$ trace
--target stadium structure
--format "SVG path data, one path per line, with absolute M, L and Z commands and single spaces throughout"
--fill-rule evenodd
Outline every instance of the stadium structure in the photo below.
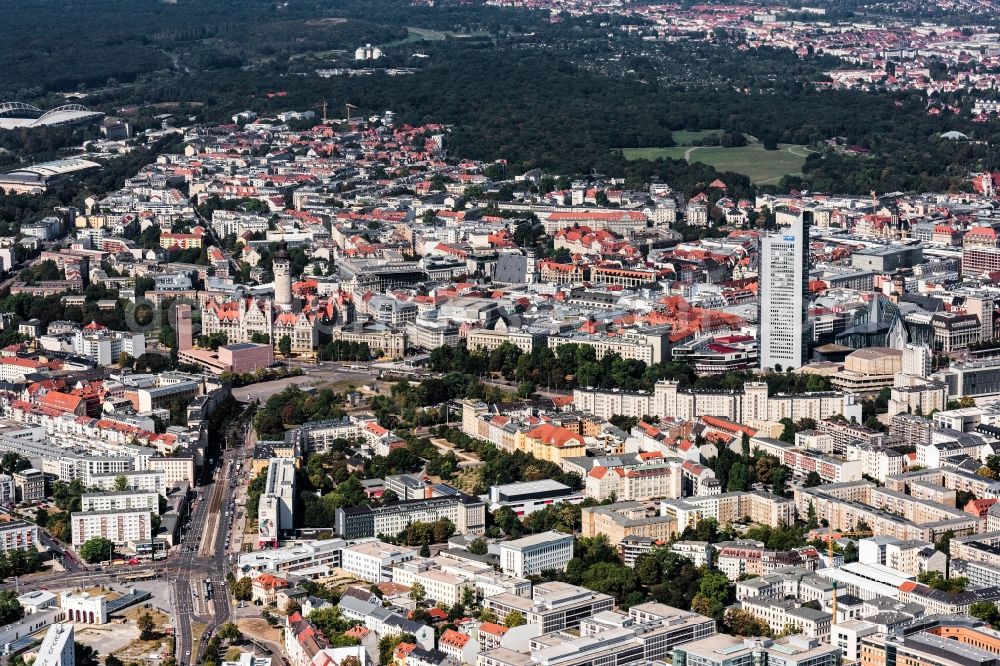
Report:
M 68 104 L 45 111 L 37 107 L 19 102 L 5 102 L 0 104 L 0 129 L 32 128 L 72 124 L 87 122 L 101 118 L 104 113 L 92 111 L 79 104 Z
M 0 175 L 0 190 L 9 194 L 13 193 L 24 194 L 40 194 L 52 188 L 69 177 L 78 174 L 100 168 L 101 164 L 80 158 L 69 158 L 61 160 L 46 162 L 20 168 Z

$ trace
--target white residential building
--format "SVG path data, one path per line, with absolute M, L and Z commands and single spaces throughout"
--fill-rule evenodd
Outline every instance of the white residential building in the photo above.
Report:
M 443 571 L 434 567 L 432 561 L 424 559 L 415 559 L 396 566 L 392 570 L 392 582 L 411 587 L 415 584 L 420 584 L 424 589 L 426 599 L 439 603 L 444 603 L 450 606 L 462 601 L 464 589 L 475 589 L 474 585 L 468 578 Z
M 392 566 L 414 559 L 417 555 L 417 551 L 408 547 L 396 546 L 377 540 L 370 540 L 343 549 L 341 557 L 341 567 L 346 572 L 362 580 L 372 583 L 387 582 L 392 580 Z
M 905 456 L 895 449 L 875 444 L 865 444 L 861 442 L 855 442 L 847 445 L 846 456 L 848 460 L 859 460 L 861 464 L 861 471 L 863 475 L 876 479 L 881 483 L 885 483 L 886 477 L 903 473 L 904 469 Z
M 706 541 L 692 541 L 674 541 L 670 546 L 671 551 L 691 560 L 695 566 L 710 566 L 712 562 L 712 556 L 713 549 L 710 543 Z
M 538 574 L 546 570 L 564 571 L 573 556 L 574 536 L 553 531 L 528 536 L 500 544 L 500 563 L 502 571 L 507 574 L 522 577 Z
M 147 510 L 159 514 L 159 494 L 151 491 L 127 491 L 120 491 L 93 493 L 84 493 L 81 497 L 81 510 L 86 512 L 95 511 L 126 510 Z
M 74 512 L 71 516 L 72 546 L 77 549 L 92 537 L 106 537 L 120 547 L 136 541 L 147 541 L 151 539 L 151 512 L 147 510 L 108 510 L 110 511 Z
M 59 623 L 51 625 L 48 629 L 40 647 L 38 648 L 34 666 L 75 666 L 75 644 L 73 623 Z
M 130 489 L 137 491 L 143 491 L 157 493 L 165 496 L 167 488 L 166 473 L 162 471 L 152 470 L 129 470 L 118 473 L 100 474 L 91 474 L 89 485 L 105 491 L 114 491 L 119 476 L 124 476 Z
M 117 363 L 121 354 L 125 353 L 133 358 L 137 358 L 145 353 L 145 337 L 143 333 L 111 331 L 101 326 L 95 328 L 93 324 L 75 333 L 73 337 L 73 352 L 91 359 L 104 366 Z
M 914 576 L 930 571 L 938 571 L 943 574 L 947 573 L 947 555 L 937 550 L 932 542 L 918 539 L 910 539 L 906 540 L 890 536 L 878 536 L 859 540 L 859 563 L 883 565 L 902 573 Z
M 23 549 L 28 550 L 34 550 L 39 542 L 37 525 L 20 520 L 12 520 L 7 522 L 0 523 L 0 552 Z

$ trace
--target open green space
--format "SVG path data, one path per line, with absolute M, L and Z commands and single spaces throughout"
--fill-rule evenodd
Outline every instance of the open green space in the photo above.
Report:
M 406 27 L 408 34 L 406 38 L 380 44 L 380 48 L 386 48 L 393 47 L 420 42 L 438 42 L 443 41 L 447 38 L 460 39 L 465 39 L 489 37 L 489 33 L 484 31 L 470 32 L 441 31 L 431 29 L 408 26 Z
M 691 146 L 696 141 L 704 140 L 714 134 L 720 133 L 723 131 L 715 128 L 708 130 L 681 130 L 671 131 L 672 138 L 677 146 Z
M 445 39 L 446 35 L 440 31 L 430 29 L 408 26 L 407 29 L 411 37 L 415 36 L 420 39 L 430 41 L 440 41 Z
M 761 143 L 752 143 L 746 146 L 728 148 L 717 146 L 704 146 L 700 147 L 678 146 L 663 148 L 623 148 L 623 156 L 629 160 L 665 158 L 684 159 L 690 163 L 701 162 L 722 171 L 731 171 L 744 174 L 756 183 L 765 183 L 775 181 L 786 175 L 799 174 L 810 150 L 803 146 L 794 144 L 778 144 L 778 150 L 766 151 Z

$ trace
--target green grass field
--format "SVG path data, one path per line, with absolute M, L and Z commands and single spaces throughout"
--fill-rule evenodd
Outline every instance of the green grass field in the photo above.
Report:
M 699 130 L 693 131 L 683 130 L 671 131 L 674 141 L 677 146 L 691 146 L 695 140 L 702 140 L 714 134 L 721 132 L 723 130 Z
M 439 31 L 428 29 L 408 26 L 407 28 L 408 32 L 420 39 L 428 41 L 440 41 L 444 40 L 446 36 L 445 33 Z
M 393 47 L 425 41 L 442 41 L 449 37 L 457 39 L 466 39 L 488 37 L 490 33 L 486 32 L 459 33 L 448 31 L 444 32 L 431 29 L 407 26 L 408 36 L 404 39 L 378 45 L 383 48 Z
M 774 151 L 765 151 L 761 143 L 752 143 L 744 147 L 726 148 L 715 146 L 695 147 L 679 146 L 664 148 L 625 148 L 622 153 L 626 159 L 632 160 L 643 159 L 654 160 L 659 157 L 678 159 L 685 159 L 689 162 L 702 162 L 722 171 L 731 171 L 747 175 L 754 183 L 764 183 L 778 180 L 783 176 L 801 173 L 802 166 L 806 158 L 811 151 L 803 146 L 792 144 L 779 144 L 779 149 Z

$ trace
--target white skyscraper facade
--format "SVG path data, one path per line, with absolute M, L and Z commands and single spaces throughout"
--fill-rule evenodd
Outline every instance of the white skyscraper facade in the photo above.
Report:
M 807 311 L 808 303 L 809 224 L 812 213 L 777 211 L 777 221 L 780 227 L 778 233 L 763 237 L 761 249 L 759 312 L 760 363 L 762 370 L 798 368 L 808 361 L 810 330 Z
M 35 666 L 75 666 L 75 642 L 74 625 L 70 623 L 58 623 L 50 626 L 37 652 L 37 656 L 34 662 Z
M 932 363 L 932 357 L 930 349 L 925 345 L 920 345 L 906 344 L 903 350 L 902 363 L 902 371 L 904 374 L 923 378 L 927 378 L 933 370 Z

